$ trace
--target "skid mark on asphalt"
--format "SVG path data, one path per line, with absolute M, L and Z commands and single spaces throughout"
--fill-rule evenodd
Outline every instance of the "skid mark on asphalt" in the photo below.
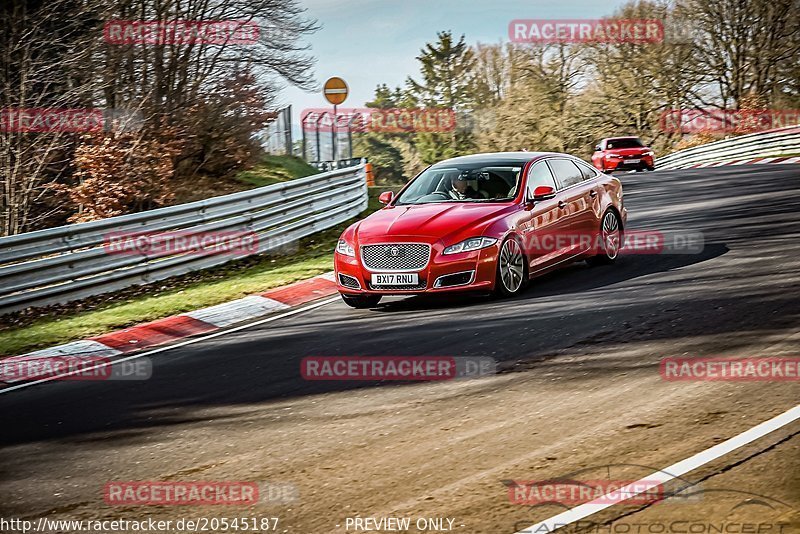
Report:
M 447 484 L 438 487 L 434 490 L 429 491 L 429 495 L 434 497 L 447 495 L 456 491 L 467 485 L 493 478 L 503 478 L 502 475 L 517 466 L 543 456 L 555 458 L 549 455 L 552 451 L 563 450 L 563 443 L 556 442 L 544 447 L 540 447 L 536 449 L 509 459 L 501 463 L 494 463 L 491 468 L 463 476 Z M 600 434 L 609 427 L 621 426 L 630 415 L 626 413 L 621 413 L 615 417 L 589 427 L 584 427 L 581 432 L 573 434 L 570 438 L 574 441 L 591 438 Z M 373 515 L 378 516 L 388 515 L 417 506 L 423 499 L 418 496 L 375 512 Z M 659 398 L 658 404 L 668 405 L 674 400 L 686 395 L 689 389 L 700 391 L 701 387 L 697 384 L 692 384 L 689 388 L 674 391 Z M 616 389 L 616 393 L 621 396 L 625 395 L 626 391 L 632 391 L 640 385 L 632 384 L 628 387 Z M 657 403 L 649 403 L 648 408 L 655 409 Z
M 679 496 L 684 491 L 710 480 L 715 477 L 722 475 L 748 462 L 766 454 L 797 437 L 800 436 L 800 431 L 796 431 L 770 445 L 734 462 L 732 462 L 714 470 L 698 479 L 664 495 L 665 499 L 675 496 Z M 592 528 L 595 529 L 608 526 L 622 519 L 639 514 L 651 508 L 654 504 L 658 504 L 660 501 L 653 501 L 642 505 L 634 509 L 630 509 L 623 513 L 618 514 L 606 520 L 596 522 L 592 524 Z M 685 481 L 685 477 L 680 480 Z M 521 531 L 524 533 L 528 531 Z
M 611 507 L 616 503 L 622 503 L 629 499 L 681 476 L 759 439 L 800 419 L 800 404 L 789 410 L 721 443 L 645 477 L 634 483 L 607 494 L 590 502 L 581 505 L 517 532 L 517 534 L 526 534 L 548 532 L 568 526 L 594 514 Z

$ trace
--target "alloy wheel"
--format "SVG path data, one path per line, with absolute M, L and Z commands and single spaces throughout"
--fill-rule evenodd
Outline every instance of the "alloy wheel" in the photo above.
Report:
M 524 272 L 524 258 L 519 243 L 514 239 L 508 239 L 503 245 L 500 254 L 499 263 L 499 268 L 501 280 L 506 290 L 510 293 L 516 293 L 520 288 L 523 282 Z
M 602 237 L 606 256 L 612 260 L 616 258 L 620 249 L 620 237 L 619 222 L 617 217 L 613 212 L 609 211 L 606 214 L 603 220 L 602 227 Z

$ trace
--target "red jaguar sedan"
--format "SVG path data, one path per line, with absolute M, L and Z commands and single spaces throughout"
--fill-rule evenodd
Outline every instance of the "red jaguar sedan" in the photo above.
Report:
M 356 308 L 375 307 L 384 295 L 430 294 L 463 291 L 488 292 L 509 296 L 521 293 L 529 279 L 571 261 L 586 259 L 593 263 L 611 263 L 617 258 L 622 242 L 627 215 L 620 180 L 599 172 L 582 160 L 566 154 L 553 153 L 511 152 L 482 154 L 453 158 L 430 166 L 411 181 L 396 196 L 389 192 L 382 193 L 379 200 L 387 206 L 345 229 L 337 244 L 334 263 L 337 287 L 345 303 Z

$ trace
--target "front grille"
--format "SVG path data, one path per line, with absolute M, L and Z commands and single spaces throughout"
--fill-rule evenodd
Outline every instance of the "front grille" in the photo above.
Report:
M 368 287 L 370 290 L 387 291 L 385 290 L 396 291 L 407 291 L 422 290 L 426 289 L 426 285 L 427 285 L 425 280 L 420 280 L 418 284 L 414 285 L 390 286 L 384 285 L 378 286 L 374 286 L 370 283 L 368 283 Z
M 417 271 L 423 269 L 428 263 L 430 256 L 430 246 L 426 244 L 410 243 L 397 243 L 395 244 L 365 245 L 361 247 L 362 261 L 367 269 L 375 271 Z
M 342 286 L 350 288 L 359 289 L 361 288 L 359 281 L 355 278 L 351 276 L 345 274 L 339 273 L 339 281 Z

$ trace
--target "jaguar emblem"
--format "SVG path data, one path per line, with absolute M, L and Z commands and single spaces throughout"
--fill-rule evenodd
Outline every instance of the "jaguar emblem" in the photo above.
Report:
M 386 255 L 391 258 L 397 258 L 403 256 L 405 251 L 401 248 L 396 246 L 392 246 L 386 250 Z

